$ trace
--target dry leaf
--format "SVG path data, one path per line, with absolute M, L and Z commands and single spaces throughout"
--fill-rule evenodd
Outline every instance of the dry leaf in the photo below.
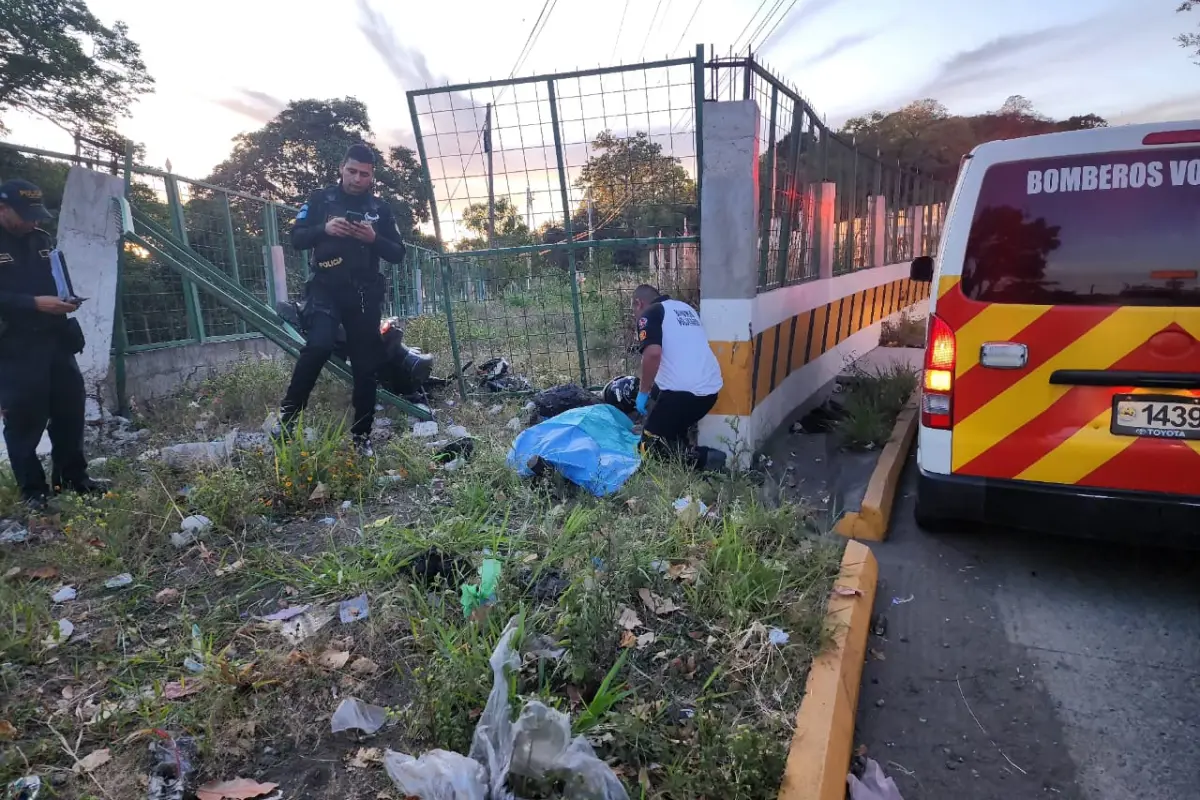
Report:
M 620 647 L 624 649 L 629 649 L 636 646 L 638 638 L 629 630 L 624 631 L 620 641 Z
M 670 598 L 663 598 L 653 593 L 647 588 L 643 588 L 639 590 L 639 596 L 648 609 L 653 613 L 660 616 L 669 614 L 680 609 Z
M 656 634 L 652 632 L 647 632 L 636 637 L 636 645 L 639 650 L 643 649 L 656 641 Z
M 171 588 L 165 588 L 158 592 L 154 597 L 155 602 L 161 604 L 167 604 L 173 602 L 180 597 L 180 593 L 177 589 Z
M 272 791 L 279 786 L 275 783 L 260 783 L 251 779 L 238 778 L 228 781 L 219 781 L 209 782 L 196 790 L 197 800 L 248 800 L 259 797 Z
M 17 734 L 17 731 L 14 725 L 10 722 L 6 720 L 0 720 L 0 741 L 10 741 L 16 738 Z
M 834 594 L 845 597 L 862 596 L 862 591 L 856 588 L 840 586 L 835 586 L 833 590 Z
M 625 606 L 621 612 L 618 621 L 618 625 L 628 631 L 643 626 L 642 622 L 635 611 Z
M 318 482 L 314 490 L 309 497 L 309 501 L 315 503 L 323 502 L 329 499 L 329 491 L 327 486 L 322 482 Z
M 377 664 L 370 659 L 365 657 L 360 657 L 350 664 L 350 671 L 359 675 L 372 675 L 378 672 L 379 668 Z
M 204 687 L 203 682 L 196 680 L 191 680 L 187 681 L 175 681 L 167 683 L 163 687 L 163 696 L 165 699 L 172 700 L 180 699 L 200 692 Z
M 696 566 L 690 563 L 682 563 L 680 564 L 671 564 L 667 570 L 667 574 L 670 579 L 677 580 L 687 583 L 695 583 L 698 573 Z
M 76 695 L 76 689 L 72 686 L 68 685 L 63 687 L 61 691 L 61 695 L 64 699 L 69 701 L 73 699 Z
M 52 579 L 58 576 L 59 571 L 56 567 L 50 566 L 42 566 L 25 571 L 25 576 L 31 580 L 42 579 Z
M 245 566 L 243 559 L 239 559 L 224 567 L 218 568 L 215 573 L 218 577 L 233 573 L 238 571 Z
M 579 688 L 574 685 L 568 685 L 566 691 L 570 704 L 573 709 L 583 705 L 583 699 Z
M 372 747 L 368 748 L 359 748 L 348 763 L 349 766 L 361 769 L 365 769 L 382 763 L 383 757 L 381 749 L 377 747 Z
M 331 649 L 327 649 L 315 658 L 315 663 L 322 668 L 330 670 L 338 670 L 345 666 L 349 659 L 350 655 L 348 652 Z
M 4 579 L 9 580 L 16 577 L 21 573 L 22 569 L 21 567 L 11 567 L 4 575 Z
M 92 772 L 111 760 L 111 751 L 107 748 L 103 748 L 92 752 L 76 763 L 73 769 L 77 774 L 81 771 Z

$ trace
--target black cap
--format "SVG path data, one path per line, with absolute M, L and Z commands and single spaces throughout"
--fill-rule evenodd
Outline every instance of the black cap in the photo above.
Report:
M 51 219 L 51 215 L 44 205 L 43 192 L 39 187 L 28 181 L 16 179 L 0 184 L 0 202 L 8 205 L 26 222 L 39 222 Z

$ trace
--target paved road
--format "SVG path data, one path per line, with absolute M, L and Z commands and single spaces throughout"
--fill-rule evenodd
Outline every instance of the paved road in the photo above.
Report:
M 905 800 L 1068 798 L 1092 800 L 1175 800 L 1200 797 L 1200 556 L 987 529 L 935 536 L 922 532 L 911 522 L 915 471 L 911 462 L 900 492 L 890 541 L 873 547 L 881 567 L 876 611 L 886 619 L 886 633 L 871 636 L 858 717 L 857 739 L 896 781 Z

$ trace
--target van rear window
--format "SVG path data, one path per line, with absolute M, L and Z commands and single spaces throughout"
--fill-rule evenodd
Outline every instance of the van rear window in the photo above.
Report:
M 1005 163 L 991 166 L 984 176 L 969 235 L 961 287 L 967 298 L 986 302 L 1030 304 L 1200 306 L 1200 147 L 1109 153 Z

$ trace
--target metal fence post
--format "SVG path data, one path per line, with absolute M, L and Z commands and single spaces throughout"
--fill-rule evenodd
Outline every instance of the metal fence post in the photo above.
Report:
M 705 77 L 704 45 L 699 43 L 696 47 L 696 53 L 694 71 L 694 98 L 695 112 L 694 117 L 695 139 L 696 169 L 696 191 L 697 221 L 702 217 L 702 191 L 704 167 L 703 160 L 703 109 L 705 94 Z
M 778 86 L 772 85 L 769 117 L 767 150 L 759 171 L 760 189 L 760 244 L 758 289 L 765 289 L 767 284 L 767 267 L 771 242 L 771 228 L 774 215 L 775 195 L 775 183 L 777 175 L 776 127 L 778 108 Z
M 278 243 L 274 207 L 273 203 L 268 202 L 264 205 L 263 214 L 263 244 L 262 249 L 267 303 L 273 307 L 275 300 L 274 270 L 271 252 L 271 248 Z
M 792 221 L 801 190 L 799 177 L 800 169 L 799 161 L 801 140 L 803 135 L 803 107 L 793 100 L 790 150 L 788 154 L 785 190 L 786 194 L 786 210 L 781 219 L 780 226 L 777 271 L 777 285 L 782 286 L 788 282 L 789 256 L 792 234 Z M 801 253 L 800 257 L 804 258 L 802 233 Z
M 222 193 L 222 208 L 224 219 L 225 232 L 227 240 L 227 253 L 230 275 L 233 281 L 241 286 L 240 270 L 238 262 L 237 251 L 230 199 L 228 193 Z M 238 333 L 246 333 L 246 322 L 239 317 L 235 320 Z
M 128 411 L 126 357 L 128 348 L 128 337 L 124 314 L 123 284 L 126 256 L 126 242 L 122 239 L 118 244 L 116 295 L 114 319 L 114 376 L 117 411 L 119 415 L 126 416 Z M 128 200 L 130 192 L 132 173 L 132 144 L 127 144 L 124 159 L 124 197 Z
M 569 201 L 567 179 L 554 80 L 547 80 L 549 109 L 553 131 L 562 207 L 567 241 L 574 243 L 572 216 Z M 567 250 L 569 268 L 571 297 L 575 326 L 577 354 L 579 359 L 580 377 L 583 387 L 588 385 L 586 354 L 576 264 L 575 247 Z
M 401 313 L 401 293 L 399 281 L 400 274 L 399 265 L 395 263 L 390 263 L 390 275 L 392 290 L 392 307 L 391 316 L 399 316 Z
M 451 296 L 451 283 L 448 260 L 444 255 L 439 255 L 438 260 L 442 277 L 445 311 L 447 321 L 448 337 L 450 341 L 453 360 L 462 398 L 466 400 L 467 394 L 461 359 L 453 310 L 454 306 Z
M 205 329 L 197 287 L 190 281 L 182 280 L 182 290 L 189 337 L 202 345 L 206 339 Z M 175 175 L 166 175 L 165 185 L 170 213 L 171 228 L 175 236 L 184 247 L 189 247 L 183 208 Z

